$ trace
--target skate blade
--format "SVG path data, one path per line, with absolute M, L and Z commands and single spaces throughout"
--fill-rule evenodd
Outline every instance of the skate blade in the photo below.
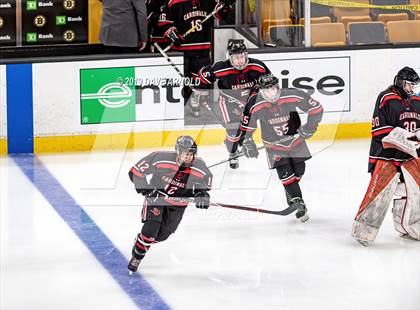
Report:
M 129 277 L 130 276 L 132 276 L 134 272 L 130 270 L 128 272 Z
M 414 238 L 407 234 L 400 234 L 399 236 L 404 239 L 411 240 L 418 240 Z
M 365 247 L 369 246 L 368 245 L 368 241 L 363 240 L 359 239 L 356 239 L 357 243 L 358 242 Z
M 310 215 L 306 214 L 305 215 L 299 218 L 299 219 L 302 223 L 307 221 L 308 219 L 309 221 L 309 216 Z

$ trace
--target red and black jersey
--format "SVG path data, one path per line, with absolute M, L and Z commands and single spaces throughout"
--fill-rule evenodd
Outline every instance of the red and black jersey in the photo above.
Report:
M 169 0 L 162 13 L 159 20 L 159 26 L 166 30 L 173 26 L 177 28 L 180 34 L 184 34 L 185 33 L 194 26 L 198 24 L 209 14 L 213 11 L 217 3 L 215 0 Z M 191 33 L 185 38 L 185 42 L 179 46 L 172 46 L 173 50 L 188 52 L 193 54 L 199 51 L 209 51 L 211 47 L 211 31 L 213 27 L 212 21 L 208 21 L 203 25 L 199 25 L 195 31 Z
M 259 77 L 264 74 L 270 73 L 270 71 L 266 65 L 261 61 L 250 57 L 248 63 L 242 70 L 235 69 L 231 64 L 229 60 L 220 61 L 202 68 L 199 73 L 200 84 L 196 87 L 199 89 L 210 89 L 212 84 L 217 81 L 217 84 L 222 96 L 226 97 L 229 102 L 236 102 L 240 101 L 244 105 L 248 97 L 250 89 L 255 86 Z M 237 100 L 229 100 L 229 98 Z
M 183 167 L 178 165 L 176 161 L 176 151 L 169 152 L 159 151 L 150 154 L 140 160 L 130 169 L 129 174 L 130 178 L 134 184 L 136 189 L 139 194 L 142 190 L 149 189 L 156 189 L 169 196 L 165 198 L 160 198 L 167 204 L 185 207 L 188 203 L 184 200 L 178 198 L 194 197 L 194 193 L 201 190 L 210 191 L 212 184 L 212 174 L 207 167 L 204 161 L 200 157 L 196 158 L 192 166 L 188 168 Z M 149 183 L 145 177 L 151 175 Z
M 286 136 L 296 135 L 297 130 L 301 125 L 301 121 L 298 114 L 298 110 L 308 113 L 307 123 L 304 126 L 315 131 L 322 118 L 323 112 L 323 108 L 321 104 L 312 98 L 303 91 L 296 89 L 281 89 L 280 98 L 274 103 L 265 100 L 260 92 L 251 95 L 244 109 L 240 128 L 241 132 L 237 139 L 248 135 L 252 135 L 257 128 L 257 122 L 260 122 L 262 140 L 266 147 L 267 153 L 273 157 L 268 159 L 272 162 L 279 162 L 281 158 L 292 157 L 301 157 L 305 160 L 310 158 L 310 153 L 303 138 L 297 135 L 295 138 L 282 142 L 278 142 Z M 275 167 L 270 163 L 271 168 Z
M 164 28 L 157 25 L 159 24 L 161 14 L 163 13 L 164 9 L 168 2 L 168 0 L 146 0 L 147 13 L 148 31 L 150 38 L 150 40 L 153 44 L 154 42 L 161 43 L 169 43 L 169 39 L 164 37 Z
M 392 161 L 397 166 L 411 158 L 411 156 L 398 150 L 390 148 L 388 149 L 384 149 L 382 143 L 382 139 L 386 136 L 396 127 L 400 127 L 412 132 L 420 128 L 420 97 L 414 95 L 408 100 L 403 100 L 396 89 L 391 87 L 380 93 L 376 102 L 372 120 L 372 137 L 369 156 L 369 164 L 368 171 L 372 172 L 378 159 Z

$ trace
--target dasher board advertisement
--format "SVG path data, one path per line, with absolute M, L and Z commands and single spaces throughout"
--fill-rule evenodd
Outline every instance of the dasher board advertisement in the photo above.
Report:
M 165 65 L 150 65 L 152 66 L 80 69 L 80 82 L 81 124 L 90 124 L 168 120 L 182 120 L 184 115 L 184 106 L 181 94 L 181 82 L 178 76 Z
M 0 0 L 0 46 L 16 46 L 16 1 L 10 1 Z
M 33 0 L 24 0 L 22 3 L 22 41 L 23 45 L 67 44 L 74 43 L 88 43 L 88 1 L 72 0 L 45 0 L 41 1 Z

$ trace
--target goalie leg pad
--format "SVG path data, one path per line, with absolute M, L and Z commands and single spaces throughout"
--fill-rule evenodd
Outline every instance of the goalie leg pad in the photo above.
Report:
M 407 195 L 406 199 L 398 199 L 394 200 L 393 214 L 394 218 L 394 228 L 403 235 L 409 235 L 412 239 L 420 240 L 420 159 L 411 159 L 402 165 L 401 168 L 404 178 Z
M 379 160 L 376 165 L 368 188 L 354 221 L 352 232 L 352 236 L 359 240 L 367 242 L 373 242 L 375 239 L 391 202 L 396 189 L 400 174 L 394 165 L 390 162 Z

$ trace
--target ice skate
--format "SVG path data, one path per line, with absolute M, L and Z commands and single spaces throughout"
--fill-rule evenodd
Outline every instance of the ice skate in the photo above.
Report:
M 141 259 L 137 259 L 133 256 L 130 261 L 128 265 L 129 272 L 129 276 L 130 276 L 135 272 L 136 272 L 138 268 L 141 261 Z
M 295 215 L 297 219 L 298 219 L 302 222 L 306 222 L 309 218 L 309 216 L 307 212 L 307 209 L 305 205 L 304 205 L 300 207 L 299 208 Z
M 200 104 L 198 100 L 193 96 L 191 96 L 190 103 L 191 110 L 194 117 L 199 117 L 200 111 Z
M 192 107 L 191 110 L 192 108 L 192 113 L 194 117 L 199 117 L 199 115 L 200 109 L 197 107 Z
M 239 158 L 234 158 L 237 157 L 239 154 L 239 152 L 233 152 L 235 153 L 230 153 L 229 156 L 229 165 L 231 169 L 237 169 L 239 166 Z
M 402 232 L 399 236 L 404 239 L 417 241 L 418 240 L 412 237 L 408 234 L 402 234 Z
M 365 247 L 369 246 L 368 245 L 368 241 L 356 238 L 357 243 L 358 242 Z
M 302 222 L 306 222 L 309 218 L 309 216 L 307 212 L 308 211 L 305 204 L 304 205 L 303 199 L 299 197 L 297 197 L 290 199 L 288 202 L 290 206 L 294 206 L 297 207 L 297 211 L 295 214 L 296 218 L 300 220 Z

